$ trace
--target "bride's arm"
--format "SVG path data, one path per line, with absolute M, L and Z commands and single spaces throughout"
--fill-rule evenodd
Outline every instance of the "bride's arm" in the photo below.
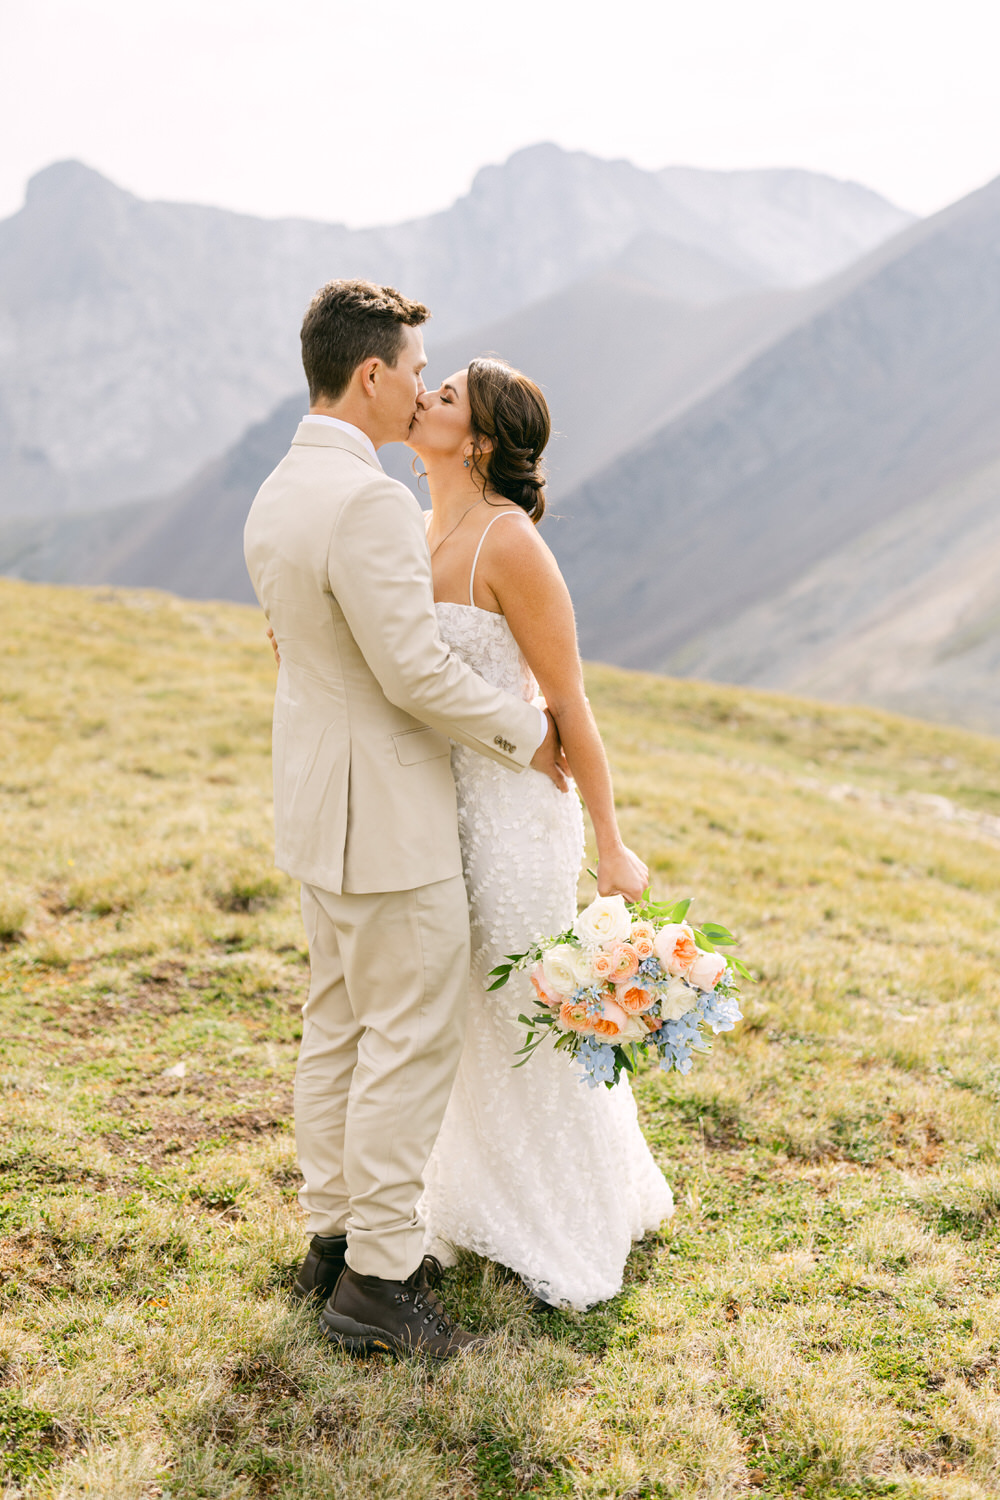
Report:
M 622 842 L 615 811 L 611 775 L 601 738 L 585 693 L 572 602 L 554 556 L 532 527 L 519 524 L 492 528 L 488 542 L 488 554 L 480 576 L 495 597 L 555 719 L 570 769 L 589 813 L 597 841 L 599 893 L 605 895 L 619 893 L 636 900 L 648 882 L 648 869 Z

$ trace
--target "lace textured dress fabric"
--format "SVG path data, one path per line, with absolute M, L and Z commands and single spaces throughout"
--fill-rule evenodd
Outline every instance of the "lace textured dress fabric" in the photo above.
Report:
M 503 989 L 488 993 L 488 971 L 506 954 L 524 951 L 534 939 L 564 930 L 575 918 L 577 882 L 583 855 L 583 813 L 576 792 L 560 793 L 546 776 L 529 769 L 520 775 L 459 744 L 452 749 L 463 860 L 471 912 L 472 962 L 466 1039 L 453 1092 L 428 1168 L 420 1208 L 427 1226 L 427 1248 L 447 1260 L 450 1244 L 470 1249 L 516 1271 L 535 1294 L 553 1304 L 585 1309 L 618 1293 L 631 1244 L 673 1212 L 672 1194 L 643 1139 L 631 1090 L 624 1079 L 613 1089 L 586 1087 L 576 1064 L 545 1042 L 522 1069 L 512 1067 L 525 1030 L 515 1018 L 530 1009 L 533 991 L 526 976 L 515 974 Z M 454 651 L 488 681 L 529 701 L 537 688 L 504 617 L 463 603 L 437 605 L 441 633 Z

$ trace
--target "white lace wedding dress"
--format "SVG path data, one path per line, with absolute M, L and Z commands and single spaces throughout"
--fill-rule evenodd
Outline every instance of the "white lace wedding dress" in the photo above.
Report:
M 447 1262 L 451 1245 L 465 1247 L 516 1271 L 539 1298 L 582 1310 L 619 1292 L 630 1245 L 674 1211 L 671 1191 L 645 1144 L 628 1081 L 590 1089 L 581 1079 L 581 1068 L 546 1040 L 523 1068 L 512 1067 L 525 1033 L 516 1016 L 530 1010 L 533 991 L 525 975 L 514 975 L 505 987 L 489 994 L 487 972 L 507 954 L 524 952 L 535 938 L 559 933 L 575 918 L 577 882 L 583 855 L 582 812 L 576 792 L 560 793 L 547 777 L 530 769 L 520 775 L 463 746 L 453 747 L 452 762 L 458 793 L 459 825 L 471 914 L 472 962 L 466 1039 L 452 1096 L 428 1168 L 421 1208 L 427 1227 L 427 1248 Z M 504 617 L 470 604 L 438 603 L 440 631 L 453 650 L 488 681 L 529 701 L 537 688 Z

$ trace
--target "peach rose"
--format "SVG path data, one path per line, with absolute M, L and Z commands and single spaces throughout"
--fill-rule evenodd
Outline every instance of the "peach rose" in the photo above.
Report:
M 628 1014 L 614 1000 L 605 1000 L 603 1004 L 603 1013 L 595 1022 L 594 1027 L 596 1034 L 608 1042 L 619 1043 L 644 1040 L 648 1033 L 644 1021 L 644 1017 Z
M 613 1000 L 605 999 L 603 1003 L 601 1013 L 594 1018 L 594 1028 L 597 1034 L 608 1040 L 615 1040 L 626 1026 L 627 1018 L 625 1013 Z
M 584 1002 L 565 1001 L 561 1006 L 558 1018 L 558 1023 L 563 1030 L 581 1033 L 593 1032 L 595 1028 L 595 1022 L 597 1018 L 590 1015 Z
M 615 979 L 616 961 L 615 950 L 602 948 L 589 955 L 592 974 L 594 979 L 602 981 Z
M 720 953 L 700 952 L 686 975 L 689 983 L 703 991 L 710 991 L 714 989 L 726 968 L 726 960 Z
M 634 984 L 629 980 L 616 986 L 615 1003 L 629 1014 L 639 1014 L 649 1009 L 656 1001 L 657 995 L 640 985 Z
M 623 942 L 615 945 L 611 950 L 610 956 L 614 962 L 609 977 L 617 984 L 632 978 L 638 971 L 640 960 L 635 948 L 628 942 Z
M 652 923 L 646 922 L 637 922 L 632 924 L 629 941 L 632 947 L 641 961 L 651 956 L 654 952 L 656 930 Z
M 550 1007 L 557 1007 L 562 1004 L 564 997 L 550 984 L 545 975 L 542 963 L 538 960 L 529 972 L 530 980 L 540 1001 Z
M 687 923 L 665 925 L 656 935 L 654 946 L 656 955 L 665 971 L 674 975 L 684 975 L 698 956 L 698 950 L 692 929 Z

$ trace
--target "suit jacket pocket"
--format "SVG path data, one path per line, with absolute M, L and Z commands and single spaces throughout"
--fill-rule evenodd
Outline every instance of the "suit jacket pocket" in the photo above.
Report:
M 450 754 L 451 743 L 447 737 L 427 726 L 398 732 L 392 736 L 399 763 L 406 766 Z

